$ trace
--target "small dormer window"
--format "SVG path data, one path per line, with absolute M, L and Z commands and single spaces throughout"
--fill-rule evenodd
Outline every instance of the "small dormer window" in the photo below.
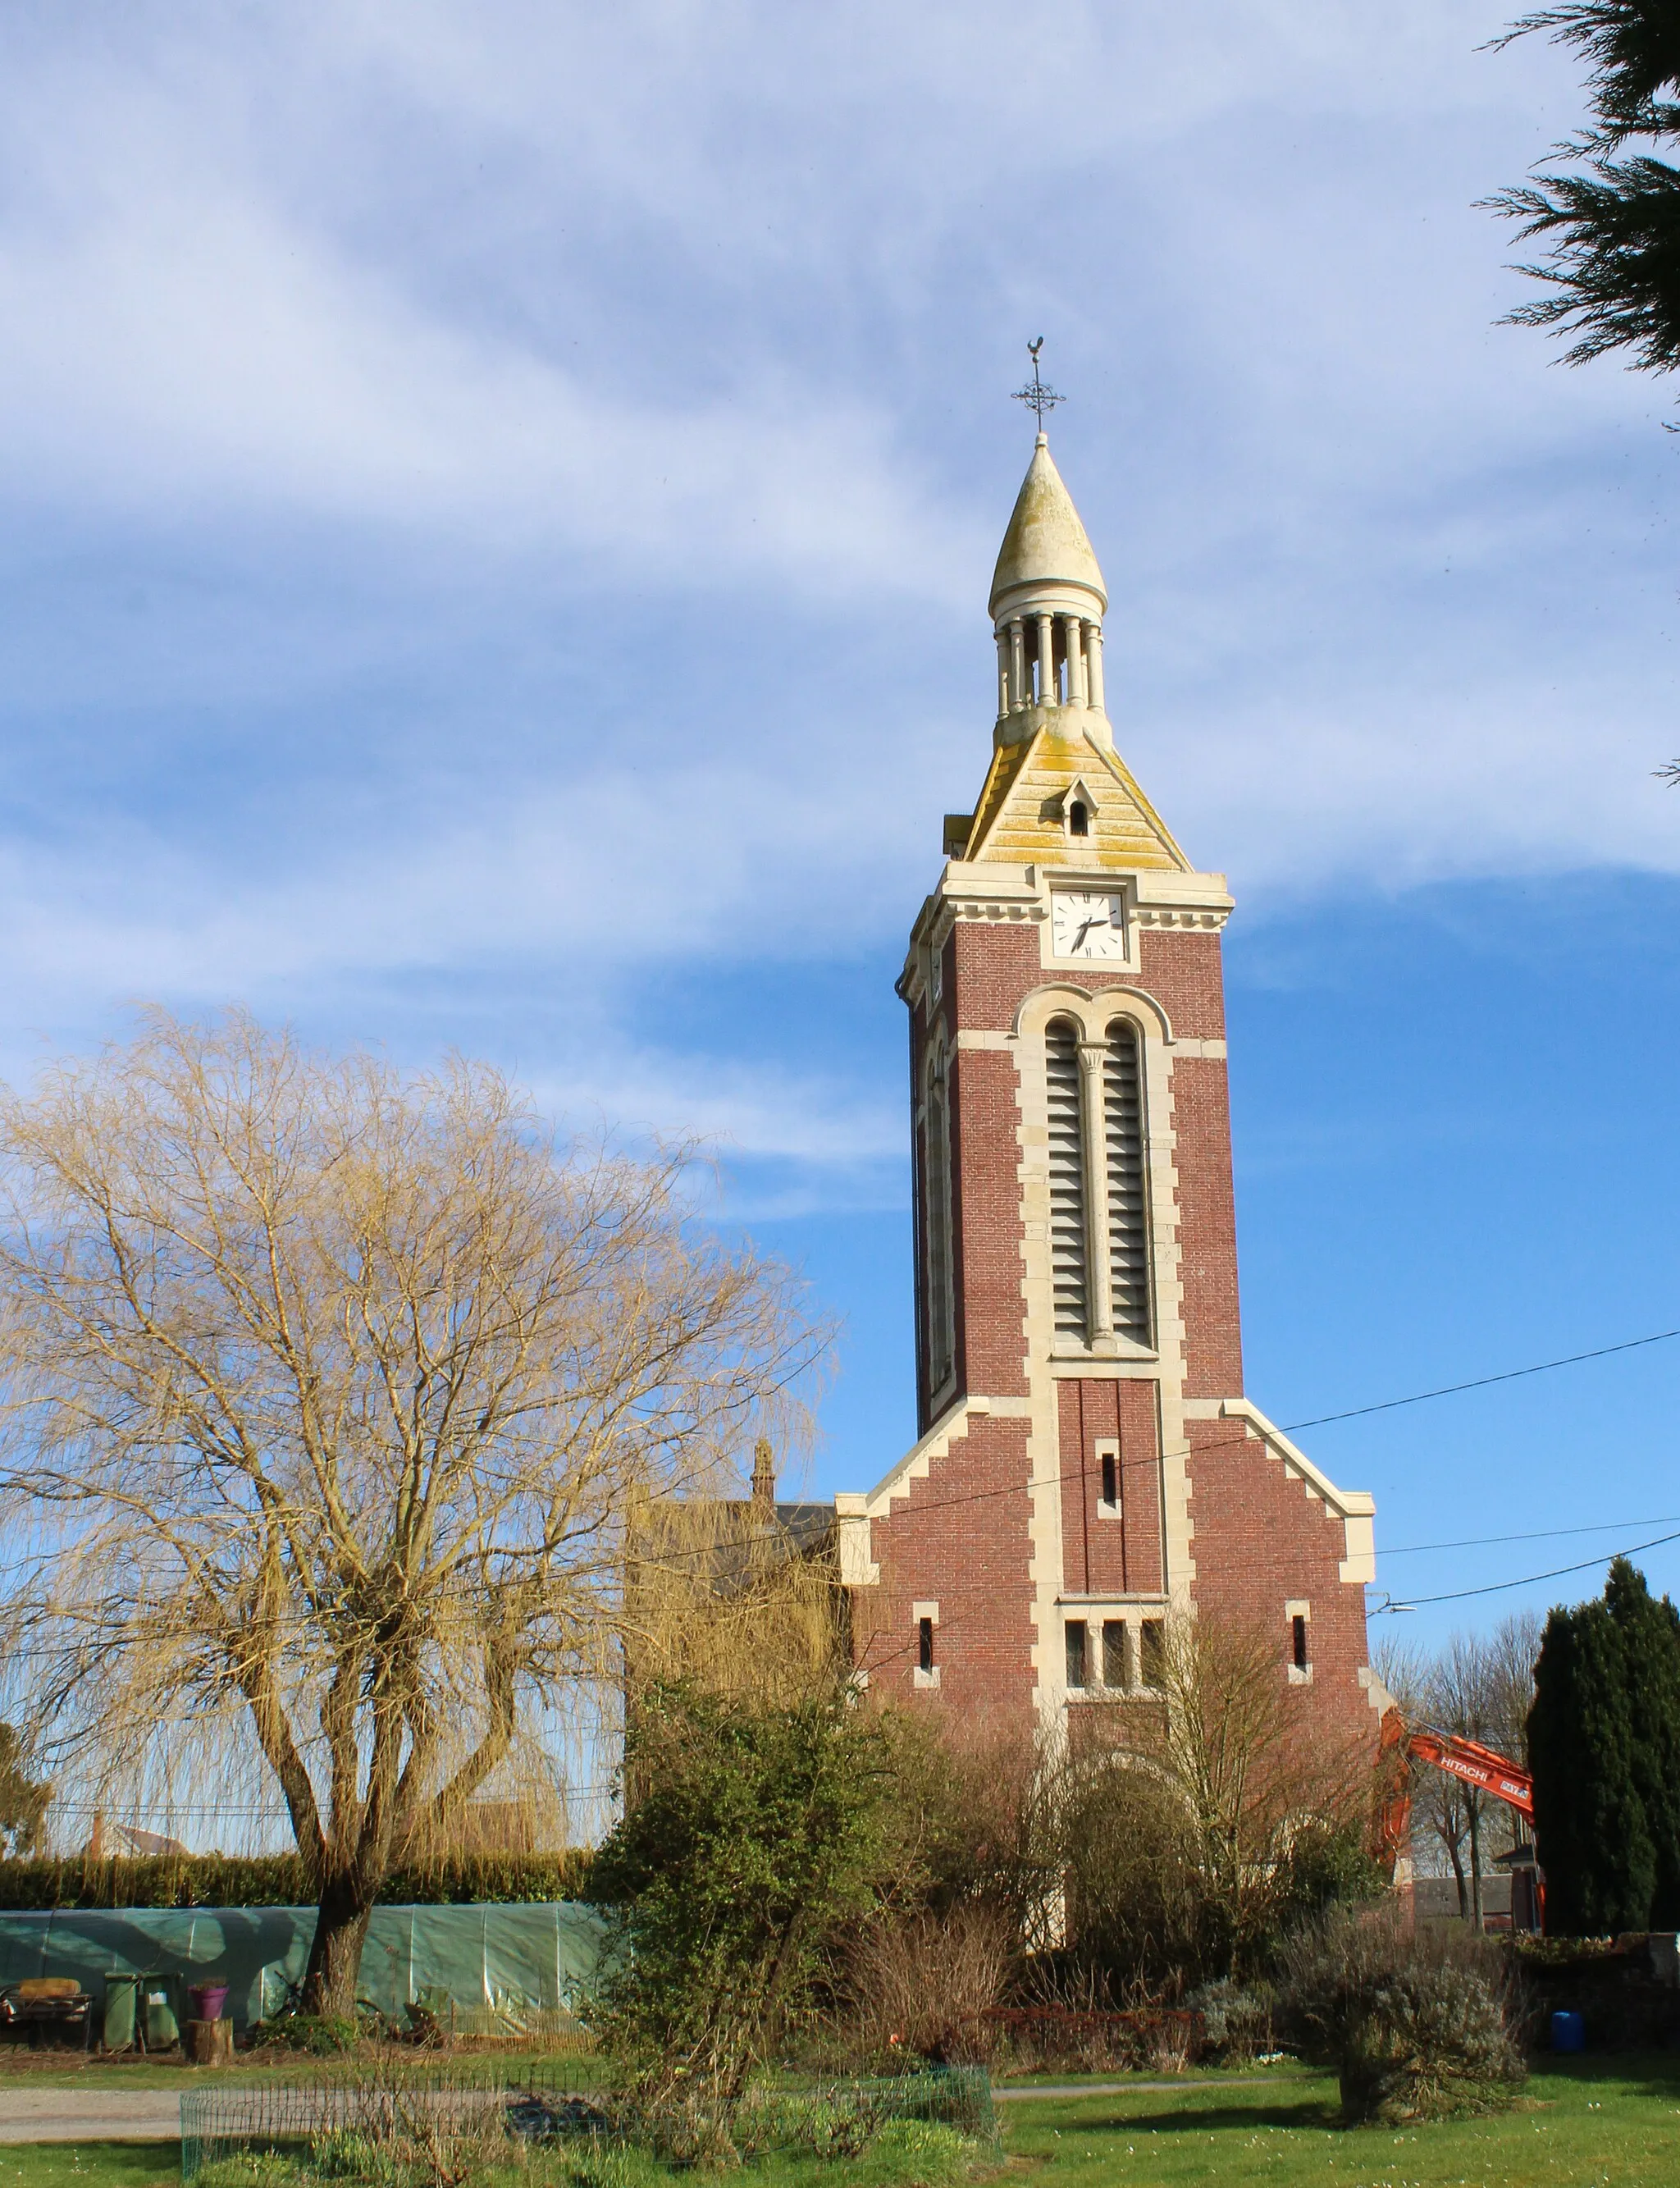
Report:
M 1091 840 L 1094 820 L 1100 809 L 1100 803 L 1085 780 L 1074 778 L 1046 806 L 1045 818 L 1058 820 L 1066 839 Z

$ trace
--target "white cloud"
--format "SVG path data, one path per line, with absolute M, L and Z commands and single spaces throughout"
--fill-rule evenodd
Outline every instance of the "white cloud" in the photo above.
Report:
M 1680 865 L 1680 810 L 1649 778 L 1673 746 L 1672 444 L 1655 426 L 1667 393 L 1614 367 L 1556 373 L 1539 338 L 1491 324 L 1520 289 L 1479 196 L 1517 176 L 1576 116 L 1575 66 L 1540 43 L 1479 53 L 1506 8 L 1436 0 L 1382 17 L 1356 0 L 1210 0 L 1153 11 L 1078 4 L 1033 25 L 1000 0 L 797 10 L 738 0 L 645 0 L 606 10 L 548 0 L 370 0 L 269 12 L 132 3 L 13 20 L 0 35 L 0 536 L 13 569 L 51 532 L 14 634 L 0 880 L 14 1026 L 82 1027 L 132 993 L 448 1021 L 492 977 L 585 1005 L 614 1065 L 550 1056 L 551 1081 L 660 1119 L 708 1120 L 774 1161 L 869 1164 L 897 1132 L 827 1064 L 737 1077 L 633 1040 L 624 1000 L 646 967 L 813 962 L 866 949 L 886 967 L 935 868 L 939 812 L 972 800 L 988 753 L 985 574 L 1025 448 L 1004 400 L 1026 334 L 1045 330 L 1069 394 L 1057 444 L 1108 573 L 1117 730 L 1183 841 L 1254 903 L 1305 890 L 1598 864 Z M 169 566 L 138 638 L 93 600 Z

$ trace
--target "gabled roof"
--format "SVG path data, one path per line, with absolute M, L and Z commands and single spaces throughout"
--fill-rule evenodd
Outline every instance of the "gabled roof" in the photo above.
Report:
M 993 860 L 1016 864 L 1068 859 L 1072 848 L 1063 826 L 1063 807 L 1068 789 L 1082 780 L 1094 792 L 1090 836 L 1077 839 L 1081 864 L 1087 856 L 1094 866 L 1192 871 L 1192 866 L 1122 761 L 1082 733 L 1063 737 L 1047 724 L 1023 742 L 997 747 L 963 854 L 967 860 Z

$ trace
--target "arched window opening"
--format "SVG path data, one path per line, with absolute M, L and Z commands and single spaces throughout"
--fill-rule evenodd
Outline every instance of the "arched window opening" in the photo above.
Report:
M 1121 1019 L 1110 1025 L 1103 1071 L 1110 1277 L 1113 1328 L 1117 1333 L 1141 1344 L 1150 1340 L 1149 1277 L 1140 1045 L 1136 1027 Z
M 1089 836 L 1089 812 L 1085 802 L 1076 799 L 1069 804 L 1068 816 L 1068 832 L 1071 837 L 1085 837 Z
M 950 1167 L 944 1086 L 936 1072 L 927 1094 L 925 1132 L 927 1240 L 927 1349 L 929 1394 L 936 1392 L 947 1379 L 952 1365 L 951 1254 L 950 1231 Z
M 1077 1028 L 1060 1018 L 1048 1027 L 1046 1040 L 1050 1201 L 1050 1238 L 1055 1329 L 1060 1334 L 1074 1336 L 1083 1342 L 1087 1335 L 1086 1213 Z

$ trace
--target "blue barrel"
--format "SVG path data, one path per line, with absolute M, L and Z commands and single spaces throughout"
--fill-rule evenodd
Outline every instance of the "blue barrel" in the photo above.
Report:
M 1559 2010 L 1551 2016 L 1551 2049 L 1555 2053 L 1581 2053 L 1585 2048 L 1584 2017 L 1577 2011 Z

